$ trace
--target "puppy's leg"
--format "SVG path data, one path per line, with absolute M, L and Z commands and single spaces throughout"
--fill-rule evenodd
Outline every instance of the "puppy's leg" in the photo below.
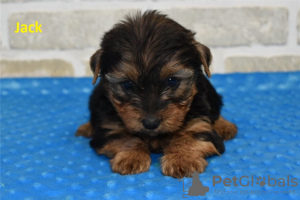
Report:
M 138 138 L 130 136 L 125 134 L 126 133 L 124 129 L 120 129 L 118 130 L 111 130 L 107 132 L 103 135 L 102 133 L 100 137 L 94 137 L 91 142 L 91 146 L 96 149 L 97 153 L 105 155 L 111 158 L 110 162 L 112 170 L 115 172 L 123 175 L 141 173 L 149 170 L 150 164 L 151 163 L 150 152 L 147 146 L 143 141 Z
M 207 165 L 207 161 L 205 159 L 207 156 L 215 154 L 219 155 L 225 151 L 224 145 L 222 140 L 220 136 L 213 130 L 211 124 L 207 122 L 200 119 L 194 119 L 188 124 L 186 128 L 177 135 L 172 138 L 169 145 L 164 149 L 164 155 L 161 160 L 162 170 L 163 174 L 174 177 L 179 178 L 186 176 L 190 176 L 194 172 L 202 173 Z
M 227 140 L 231 139 L 235 136 L 237 132 L 237 128 L 236 125 L 226 120 L 220 115 L 218 119 L 217 119 L 213 125 L 213 129 L 217 131 L 223 139 L 223 140 Z
M 90 122 L 88 122 L 80 126 L 79 127 L 77 130 L 75 135 L 77 136 L 81 136 L 88 137 L 88 138 L 92 137 L 93 130 L 91 125 Z

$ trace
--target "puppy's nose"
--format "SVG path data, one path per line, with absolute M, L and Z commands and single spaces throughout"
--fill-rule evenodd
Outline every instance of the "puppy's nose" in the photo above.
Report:
M 147 129 L 152 130 L 156 129 L 160 124 L 160 120 L 154 117 L 147 117 L 143 119 L 142 122 L 143 126 Z

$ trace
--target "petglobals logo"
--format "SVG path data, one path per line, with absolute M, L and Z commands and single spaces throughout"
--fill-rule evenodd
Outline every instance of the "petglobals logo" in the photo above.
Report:
M 263 178 L 260 176 L 256 178 L 254 178 L 254 175 L 249 176 L 242 176 L 239 178 L 238 179 L 235 175 L 232 179 L 228 178 L 222 179 L 222 177 L 220 176 L 213 176 L 213 186 L 215 186 L 218 184 L 222 184 L 227 187 L 232 186 L 238 187 L 239 186 L 245 187 L 250 186 L 254 186 L 254 184 L 261 186 L 267 185 L 272 187 L 275 186 L 283 187 L 284 186 L 296 186 L 298 185 L 297 180 L 296 178 L 290 178 L 289 174 L 288 176 L 284 178 L 280 178 L 276 180 L 277 179 L 273 178 L 269 175 L 268 176 L 267 181 L 264 176 Z
M 246 195 L 257 194 L 255 195 L 264 194 L 295 194 L 295 190 L 294 187 L 298 186 L 298 182 L 297 178 L 293 178 L 288 175 L 286 177 L 278 178 L 277 179 L 269 175 L 266 177 L 252 175 L 248 176 L 246 175 L 238 177 L 234 176 L 231 178 L 226 178 L 219 176 L 212 176 L 212 187 L 210 187 L 203 185 L 200 180 L 199 173 L 194 172 L 190 175 L 192 175 L 192 179 L 188 178 L 181 179 L 178 181 L 182 181 L 183 187 L 183 192 L 182 197 L 187 198 L 190 196 L 206 196 L 211 194 L 224 195 Z M 262 188 L 264 186 L 268 186 L 271 187 L 267 190 Z M 222 189 L 218 189 L 212 188 L 214 187 L 221 188 L 217 186 L 221 186 Z M 225 190 L 224 186 L 229 188 Z
M 182 179 L 178 180 L 183 182 L 183 193 L 182 197 L 184 198 L 188 198 L 188 196 L 205 196 L 205 194 L 209 191 L 209 187 L 203 185 L 199 177 L 199 173 L 195 172 L 194 172 L 191 174 L 193 179 L 191 180 L 189 179 L 187 180 Z
M 235 176 L 231 178 L 224 178 L 224 179 L 220 176 L 213 176 L 213 186 L 218 186 L 216 185 L 221 184 L 226 187 L 232 187 L 228 190 L 222 189 L 221 190 L 215 189 L 213 193 L 220 195 L 233 195 L 237 194 L 242 195 L 249 195 L 256 194 L 254 195 L 273 194 L 295 194 L 295 189 L 290 188 L 298 186 L 298 180 L 295 178 L 291 178 L 289 174 L 285 177 L 276 179 L 268 175 L 266 179 L 266 177 L 259 176 L 257 177 L 253 175 L 249 176 L 244 175 L 238 178 Z M 266 190 L 260 189 L 262 187 L 266 185 L 270 187 L 273 187 L 273 189 Z M 287 191 L 284 187 L 290 187 Z

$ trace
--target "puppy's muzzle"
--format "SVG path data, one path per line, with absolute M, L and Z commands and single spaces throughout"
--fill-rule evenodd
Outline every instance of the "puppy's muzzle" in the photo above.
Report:
M 155 117 L 151 116 L 149 117 L 147 117 L 142 120 L 142 123 L 145 129 L 152 130 L 153 130 L 159 127 L 161 121 L 159 121 L 161 120 Z

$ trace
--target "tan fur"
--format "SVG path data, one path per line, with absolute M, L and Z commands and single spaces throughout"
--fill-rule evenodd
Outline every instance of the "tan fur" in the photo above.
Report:
M 97 154 L 103 154 L 107 156 L 112 159 L 110 161 L 112 169 L 114 172 L 122 174 L 134 174 L 143 172 L 148 171 L 151 163 L 150 152 L 147 147 L 147 145 L 138 138 L 130 137 L 126 137 L 121 139 L 112 141 L 107 143 L 103 148 L 97 150 Z
M 86 137 L 91 138 L 93 133 L 93 129 L 91 123 L 89 122 L 86 123 L 80 126 L 77 130 L 75 135 L 78 136 L 82 136 Z M 102 129 L 107 129 L 116 130 L 120 129 L 124 130 L 121 125 L 116 123 L 106 121 L 102 123 L 101 126 Z M 114 134 L 115 132 L 116 131 L 111 131 L 111 134 Z
M 138 132 L 142 127 L 141 121 L 142 119 L 142 113 L 136 108 L 128 104 L 122 104 L 113 98 L 112 99 L 113 103 L 119 115 L 122 119 L 127 129 L 132 131 L 133 132 Z
M 197 93 L 196 85 L 192 85 L 192 90 L 189 96 L 186 101 L 185 101 L 180 104 L 169 104 L 167 108 L 160 113 L 161 118 L 163 119 L 159 131 L 166 132 L 174 132 L 179 131 L 180 127 L 181 129 L 187 112 L 190 110 L 190 106 L 192 101 L 194 97 Z
M 125 136 L 118 140 L 113 140 L 106 143 L 102 148 L 96 149 L 97 153 L 100 154 L 106 155 L 106 156 L 111 158 L 114 157 L 117 152 L 124 150 L 130 149 L 131 142 L 130 139 L 132 137 L 128 136 Z M 126 135 L 127 132 L 125 128 L 121 127 L 120 128 L 114 129 L 106 133 L 106 136 L 117 135 L 122 135 L 120 136 Z M 129 144 L 125 143 L 129 140 Z M 123 144 L 128 144 L 126 145 Z M 134 145 L 133 143 L 132 145 Z
M 209 119 L 207 118 L 206 117 L 203 121 L 203 118 L 195 118 L 188 122 L 188 123 L 185 130 L 187 132 L 195 133 L 204 132 L 208 132 L 212 131 L 212 126 Z
M 137 82 L 139 77 L 139 74 L 136 67 L 135 67 L 134 63 L 128 62 L 123 62 L 118 65 L 120 65 L 123 67 L 120 67 L 118 71 L 113 71 L 112 75 L 117 78 L 125 78 L 135 82 Z
M 191 135 L 187 135 L 183 133 L 176 137 L 171 140 L 169 145 L 164 150 L 164 155 L 161 159 L 161 165 L 163 174 L 166 175 L 178 178 L 181 178 L 185 176 L 191 176 L 192 172 L 202 173 L 207 165 L 205 158 L 210 155 L 219 154 L 214 145 L 210 142 L 206 142 L 194 139 Z
M 81 136 L 88 137 L 88 138 L 92 137 L 93 131 L 92 127 L 90 123 L 91 122 L 88 122 L 80 126 L 77 130 L 75 135 L 77 136 Z
M 194 43 L 199 53 L 199 56 L 204 68 L 204 70 L 206 74 L 209 78 L 211 78 L 211 74 L 209 68 L 210 62 L 211 64 L 212 56 L 210 50 L 205 46 L 198 42 L 194 41 Z
M 168 78 L 178 71 L 178 70 L 183 69 L 184 69 L 186 68 L 182 65 L 181 65 L 179 60 L 175 59 L 171 60 L 164 68 L 163 67 L 160 73 L 161 79 L 163 80 Z
M 159 129 L 163 132 L 175 132 L 179 130 L 182 127 L 186 113 L 188 112 L 188 110 L 185 106 L 181 106 L 176 104 L 171 104 L 167 106 L 167 108 L 160 113 L 161 118 L 163 119 L 160 126 L 161 128 Z
M 169 104 L 166 109 L 162 110 L 159 114 L 159 118 L 161 119 L 161 125 L 154 132 L 175 132 L 182 128 L 185 116 L 189 110 L 191 104 L 194 97 L 197 93 L 196 85 L 193 85 L 191 91 L 186 100 L 178 104 Z M 119 115 L 122 119 L 124 123 L 125 127 L 133 132 L 137 132 L 143 128 L 141 121 L 144 117 L 144 113 L 140 110 L 133 106 L 128 103 L 123 104 L 114 98 L 112 94 L 110 94 L 110 98 Z
M 146 146 L 139 138 L 131 137 L 132 136 L 128 136 L 121 138 L 121 139 L 109 141 L 103 148 L 99 149 L 97 149 L 97 153 L 107 155 L 106 153 L 109 152 L 110 155 L 114 155 L 113 156 L 109 156 L 107 157 L 112 157 L 117 153 L 122 151 L 135 150 L 139 150 L 143 149 L 146 151 L 147 151 Z M 108 135 L 117 134 L 122 134 L 124 135 L 125 130 L 119 129 L 121 130 L 115 130 L 109 133 L 108 134 Z
M 153 152 L 160 153 L 162 153 L 164 148 L 169 144 L 171 137 L 170 135 L 165 135 L 164 137 L 156 138 L 144 138 L 143 141 L 147 144 L 149 149 Z
M 105 121 L 101 124 L 101 128 L 104 129 L 106 129 L 115 130 L 123 128 L 121 124 L 109 121 Z
M 102 54 L 103 50 L 102 52 L 102 49 L 97 50 L 91 57 L 90 60 L 90 66 L 92 67 L 92 61 L 95 60 L 96 60 L 96 66 L 93 67 L 95 67 L 94 71 L 93 68 L 92 70 L 94 74 L 93 80 L 92 82 L 93 86 L 97 81 L 98 78 L 100 74 L 101 69 L 100 66 L 100 58 Z
M 217 119 L 213 125 L 213 129 L 217 131 L 224 140 L 228 140 L 234 138 L 238 131 L 236 125 L 226 120 L 221 116 L 220 116 L 218 120 Z
M 123 175 L 141 173 L 149 170 L 151 162 L 150 154 L 146 153 L 142 151 L 123 151 L 117 153 L 114 158 L 110 160 L 111 165 L 112 169 L 115 173 L 119 173 Z

